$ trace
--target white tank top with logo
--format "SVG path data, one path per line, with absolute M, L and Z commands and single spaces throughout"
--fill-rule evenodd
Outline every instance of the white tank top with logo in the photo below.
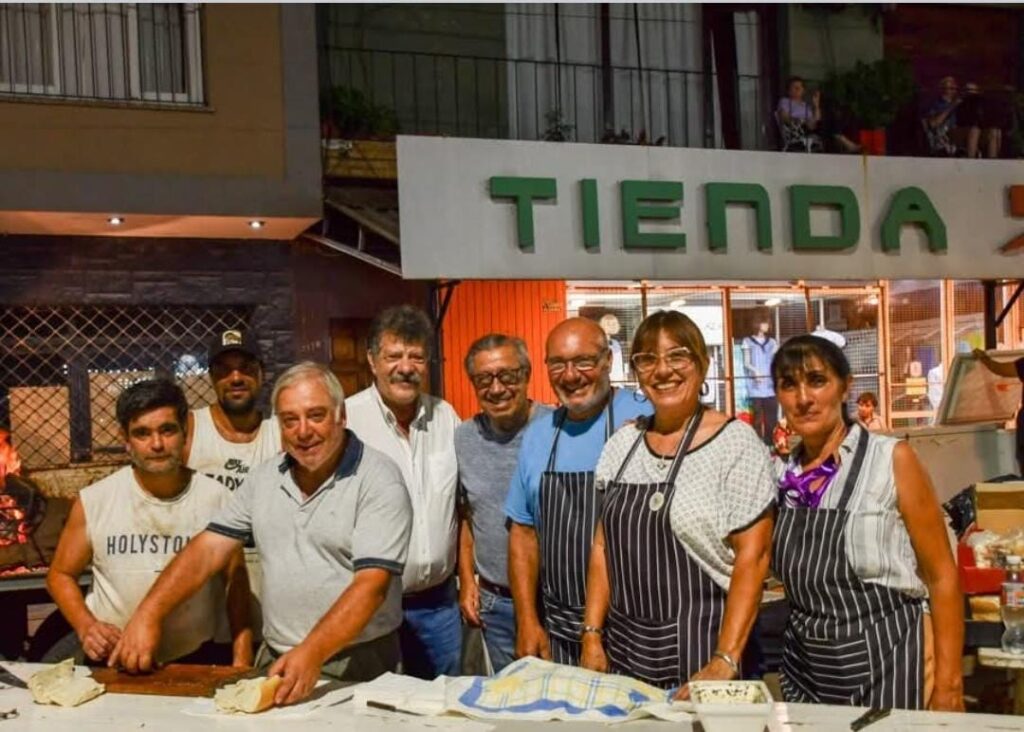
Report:
M 254 439 L 246 443 L 234 443 L 223 438 L 217 430 L 209 406 L 193 411 L 193 431 L 188 461 L 188 466 L 216 480 L 233 491 L 238 487 L 252 468 L 281 452 L 280 430 L 276 419 L 271 417 L 263 421 Z
M 193 537 L 202 532 L 231 496 L 215 481 L 196 472 L 185 491 L 173 499 L 163 500 L 152 496 L 138 485 L 131 466 L 126 466 L 104 479 L 83 489 L 79 494 L 85 514 L 86 534 L 92 549 L 92 586 L 85 600 L 87 607 L 98 619 L 123 629 L 159 574 Z M 224 582 L 221 575 L 216 575 L 193 596 L 173 610 L 164 620 L 157 658 L 162 662 L 177 659 L 194 651 L 205 642 L 214 638 L 221 617 L 225 612 Z

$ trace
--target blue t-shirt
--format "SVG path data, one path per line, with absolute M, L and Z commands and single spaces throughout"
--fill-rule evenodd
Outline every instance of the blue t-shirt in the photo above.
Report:
M 546 469 L 560 414 L 560 410 L 532 421 L 526 428 L 506 502 L 506 514 L 513 522 L 535 527 L 539 513 L 539 492 L 541 476 Z M 585 421 L 564 420 L 559 438 L 555 464 L 555 472 L 594 471 L 606 440 L 607 409 L 603 409 L 597 416 Z M 653 408 L 642 393 L 627 389 L 616 389 L 613 403 L 614 421 L 612 433 L 628 421 L 652 414 Z

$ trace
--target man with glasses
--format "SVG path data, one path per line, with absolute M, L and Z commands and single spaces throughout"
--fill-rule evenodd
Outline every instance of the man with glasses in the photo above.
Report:
M 400 468 L 412 502 L 414 520 L 403 577 L 403 622 L 399 634 L 405 673 L 430 680 L 439 675 L 459 676 L 461 670 L 462 630 L 455 577 L 457 539 L 456 504 L 458 473 L 453 437 L 460 420 L 450 403 L 423 392 L 434 333 L 429 317 L 421 310 L 408 304 L 383 310 L 372 322 L 368 339 L 368 359 L 375 383 L 346 400 L 349 427 L 370 446 L 390 457 Z
M 489 334 L 474 342 L 465 357 L 465 369 L 474 389 L 481 411 L 458 427 L 455 434 L 455 445 L 460 477 L 459 510 L 459 559 L 460 609 L 468 625 L 481 627 L 492 671 L 499 671 L 514 660 L 516 630 L 512 597 L 508 579 L 508 535 L 504 509 L 506 497 L 527 422 L 552 413 L 552 408 L 532 402 L 527 395 L 531 366 L 525 343 L 520 338 L 499 334 Z
M 259 344 L 253 333 L 236 330 L 227 330 L 218 334 L 208 346 L 209 374 L 217 399 L 213 405 L 189 412 L 184 460 L 187 467 L 213 478 L 233 492 L 242 482 L 251 468 L 281 452 L 280 431 L 272 418 L 264 418 L 257 405 L 264 374 Z
M 551 385 L 563 406 L 552 413 L 527 425 L 505 507 L 509 521 L 509 578 L 514 601 L 517 628 L 515 649 L 517 657 L 532 655 L 571 665 L 579 664 L 585 597 L 586 577 L 592 539 L 600 507 L 600 494 L 593 474 L 605 442 L 623 423 L 651 413 L 651 406 L 633 390 L 610 388 L 611 357 L 606 334 L 596 322 L 585 318 L 570 318 L 557 325 L 547 337 L 545 362 Z M 541 596 L 538 607 L 538 584 Z

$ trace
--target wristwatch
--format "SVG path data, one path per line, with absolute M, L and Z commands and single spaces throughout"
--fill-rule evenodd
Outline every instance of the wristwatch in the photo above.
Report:
M 587 625 L 583 625 L 581 632 L 581 637 L 587 634 L 592 633 L 602 636 L 604 631 L 603 628 L 595 626 Z

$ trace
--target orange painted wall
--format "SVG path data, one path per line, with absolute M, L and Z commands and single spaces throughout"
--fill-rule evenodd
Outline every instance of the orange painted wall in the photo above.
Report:
M 531 399 L 554 405 L 556 398 L 548 382 L 543 364 L 545 338 L 551 328 L 565 318 L 565 281 L 502 281 L 464 281 L 456 286 L 443 326 L 444 365 L 443 370 L 444 396 L 464 419 L 478 412 L 476 397 L 464 370 L 463 359 L 473 341 L 491 331 L 522 337 L 527 344 L 533 369 L 529 391 Z

